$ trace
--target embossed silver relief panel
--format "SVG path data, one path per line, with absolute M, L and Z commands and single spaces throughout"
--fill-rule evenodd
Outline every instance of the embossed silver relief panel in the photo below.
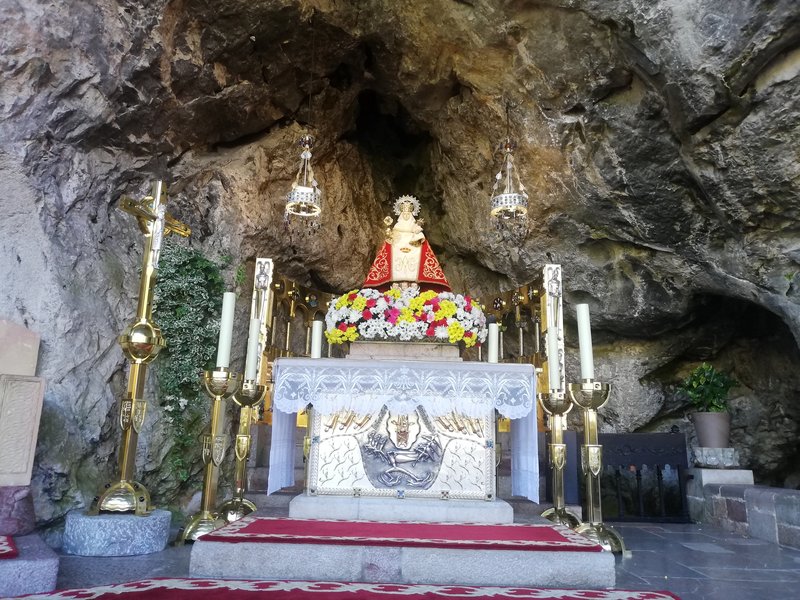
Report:
M 384 405 L 379 412 L 371 415 L 359 415 L 347 410 L 325 416 L 314 412 L 310 426 L 311 446 L 309 461 L 308 489 L 311 494 L 329 495 L 493 499 L 495 493 L 494 413 L 481 418 L 469 418 L 452 413 L 431 419 L 422 406 L 408 414 L 394 414 Z

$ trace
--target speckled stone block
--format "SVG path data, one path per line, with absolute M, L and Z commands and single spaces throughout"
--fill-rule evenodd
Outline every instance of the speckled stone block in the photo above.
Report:
M 0 486 L 0 535 L 20 536 L 30 534 L 35 529 L 35 515 L 30 486 Z
M 190 577 L 243 578 L 247 579 L 376 582 L 518 586 L 547 587 L 604 588 L 615 586 L 615 558 L 611 552 L 578 552 L 487 550 L 317 544 L 302 544 L 205 541 L 201 538 L 193 544 L 190 566 Z
M 155 510 L 146 516 L 139 516 L 123 514 L 102 514 L 94 516 L 87 515 L 82 511 L 72 511 L 67 515 L 62 548 L 63 553 L 85 556 L 123 556 L 149 554 L 161 551 L 166 547 L 170 531 L 171 513 L 164 510 Z
M 59 564 L 59 558 L 36 534 L 14 537 L 14 542 L 19 552 L 17 558 L 0 560 L 0 597 L 9 597 L 27 594 L 52 592 L 55 588 Z

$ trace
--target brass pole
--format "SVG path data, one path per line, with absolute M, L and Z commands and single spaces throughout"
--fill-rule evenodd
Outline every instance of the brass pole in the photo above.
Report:
M 610 391 L 609 384 L 586 379 L 579 384 L 569 384 L 568 389 L 573 402 L 584 409 L 584 443 L 581 448 L 581 460 L 585 486 L 585 522 L 576 529 L 576 531 L 598 543 L 605 549 L 615 553 L 628 554 L 621 536 L 612 528 L 603 523 L 601 499 L 602 447 L 598 442 L 597 410 L 607 402 Z
M 575 529 L 581 524 L 581 520 L 571 512 L 566 509 L 564 490 L 564 471 L 566 463 L 566 446 L 563 440 L 563 432 L 566 414 L 570 411 L 573 405 L 563 392 L 557 391 L 539 394 L 539 401 L 544 410 L 551 416 L 550 423 L 551 442 L 548 446 L 548 456 L 551 469 L 551 478 L 553 502 L 553 507 L 544 511 L 541 516 L 553 522 Z
M 236 392 L 241 384 L 241 375 L 218 366 L 215 370 L 206 371 L 203 376 L 203 381 L 206 392 L 213 398 L 210 430 L 203 438 L 202 456 L 205 467 L 200 511 L 193 516 L 180 534 L 178 542 L 194 541 L 203 535 L 227 523 L 215 511 L 217 487 L 219 473 L 218 469 L 222 462 L 227 448 L 227 436 L 223 434 L 224 418 L 224 401 Z
M 94 499 L 88 514 L 97 514 L 102 511 L 117 512 L 133 512 L 138 515 L 146 515 L 152 508 L 149 493 L 143 485 L 133 480 L 138 436 L 144 422 L 147 406 L 144 394 L 147 365 L 154 360 L 165 344 L 161 331 L 152 320 L 152 303 L 163 236 L 173 232 L 185 237 L 190 236 L 190 229 L 166 213 L 166 190 L 162 181 L 157 181 L 153 187 L 153 194 L 137 202 L 124 196 L 120 201 L 119 209 L 135 216 L 144 238 L 144 246 L 136 318 L 117 339 L 126 357 L 130 362 L 127 390 L 120 402 L 119 424 L 123 432 L 119 457 L 119 480 L 106 484 L 104 489 Z
M 240 414 L 239 425 L 234 448 L 236 460 L 233 497 L 221 505 L 219 511 L 220 516 L 228 523 L 238 520 L 257 509 L 254 503 L 244 497 L 247 487 L 247 460 L 251 450 L 252 440 L 250 429 L 257 411 L 257 406 L 264 400 L 267 389 L 265 385 L 260 385 L 253 381 L 245 381 L 240 390 L 233 395 L 233 400 L 240 408 Z

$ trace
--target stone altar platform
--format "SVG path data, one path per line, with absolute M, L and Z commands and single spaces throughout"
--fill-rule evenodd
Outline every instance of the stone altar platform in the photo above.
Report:
M 512 523 L 514 515 L 512 506 L 503 500 L 486 501 L 478 500 L 436 500 L 408 498 L 404 499 L 369 497 L 315 496 L 300 494 L 289 502 L 289 514 L 291 518 L 314 519 L 331 519 L 380 521 L 389 517 L 394 520 L 459 523 L 482 523 L 493 524 Z
M 256 579 L 441 584 L 605 588 L 615 586 L 615 557 L 573 531 L 557 525 L 533 525 L 564 536 L 562 542 L 544 545 L 537 549 L 508 549 L 510 544 L 500 544 L 498 549 L 488 549 L 479 542 L 475 548 L 460 542 L 451 543 L 446 540 L 378 539 L 360 535 L 349 540 L 326 537 L 298 544 L 284 536 L 285 541 L 258 540 L 256 535 L 243 532 L 258 518 L 251 516 L 197 540 L 191 551 L 190 573 L 191 577 L 211 577 Z M 369 525 L 405 526 L 414 527 L 410 523 L 374 523 Z M 304 531 L 312 535 L 316 528 L 307 522 Z M 500 524 L 499 528 L 517 528 L 526 526 Z M 418 543 L 434 542 L 420 547 Z

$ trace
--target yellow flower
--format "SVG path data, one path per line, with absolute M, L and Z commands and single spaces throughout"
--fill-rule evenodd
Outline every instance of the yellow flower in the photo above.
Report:
M 387 290 L 386 295 L 394 299 L 399 299 L 401 295 L 401 291 L 400 290 L 396 288 L 392 288 L 392 289 Z
M 468 337 L 464 337 L 463 339 L 467 348 L 471 347 L 475 345 L 477 339 L 475 335 Z
M 338 310 L 348 305 L 348 295 L 346 294 L 342 296 L 336 301 L 335 308 Z
M 325 332 L 326 339 L 327 339 L 329 344 L 338 344 L 343 343 L 344 339 L 344 333 L 338 329 L 334 328 Z
M 448 326 L 449 339 L 450 343 L 454 343 L 459 341 L 463 339 L 464 329 L 462 325 L 456 321 L 455 321 Z
M 416 313 L 420 313 L 423 308 L 425 300 L 421 297 L 412 298 L 409 303 L 409 308 Z
M 411 309 L 406 307 L 407 308 L 402 308 L 398 317 L 398 321 L 401 322 L 405 321 L 408 322 L 414 322 L 415 320 Z
M 436 297 L 438 296 L 437 292 L 430 290 L 428 290 L 419 295 L 419 298 L 424 302 L 431 300 Z
M 363 296 L 359 296 L 353 301 L 352 306 L 353 309 L 362 312 L 366 307 L 366 300 Z
M 440 308 L 435 313 L 435 319 L 438 320 L 451 317 L 457 313 L 457 307 L 453 301 L 445 300 L 440 303 Z
M 354 326 L 349 326 L 346 332 L 344 332 L 344 340 L 351 342 L 357 340 L 359 336 L 358 335 L 357 328 Z

